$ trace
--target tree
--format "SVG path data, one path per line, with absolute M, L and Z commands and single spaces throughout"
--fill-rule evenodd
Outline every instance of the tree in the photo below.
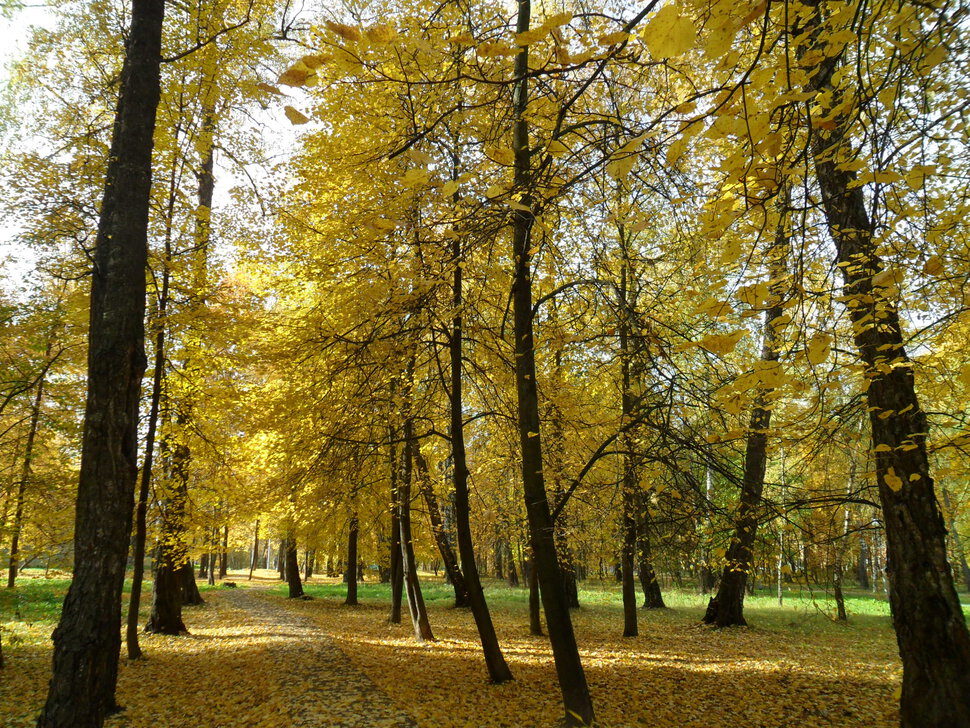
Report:
M 89 337 L 88 388 L 75 525 L 75 572 L 54 637 L 53 670 L 47 700 L 37 725 L 41 728 L 100 728 L 107 714 L 116 709 L 115 694 L 120 646 L 121 591 L 130 534 L 136 472 L 136 432 L 141 378 L 145 368 L 144 325 L 148 211 L 152 174 L 151 160 L 156 111 L 160 95 L 159 72 L 164 1 L 134 0 L 123 68 L 95 250 Z
M 952 726 L 966 724 L 970 715 L 970 638 L 946 556 L 946 529 L 930 473 L 926 439 L 928 423 L 917 396 L 911 362 L 905 348 L 899 312 L 889 293 L 892 271 L 882 260 L 858 175 L 839 160 L 853 156 L 850 115 L 839 108 L 844 92 L 833 78 L 842 61 L 841 51 L 807 63 L 809 91 L 827 94 L 831 101 L 822 112 L 832 123 L 814 123 L 811 151 L 828 229 L 834 241 L 846 299 L 852 302 L 849 308 L 857 352 L 865 367 L 866 389 L 876 474 L 888 542 L 888 570 L 891 576 L 890 601 L 904 671 L 900 710 L 902 726 Z M 807 38 L 800 54 L 803 59 L 825 41 L 821 2 L 804 3 L 804 19 L 798 30 Z

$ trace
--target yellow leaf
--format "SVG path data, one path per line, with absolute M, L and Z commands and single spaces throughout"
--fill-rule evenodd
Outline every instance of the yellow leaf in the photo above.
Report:
M 415 168 L 407 171 L 402 178 L 402 183 L 409 187 L 417 187 L 426 183 L 430 176 L 427 170 L 419 168 Z
M 550 155 L 556 157 L 570 153 L 570 148 L 556 138 L 555 140 L 550 141 L 547 150 Z
M 812 336 L 808 343 L 806 354 L 808 360 L 811 365 L 816 366 L 822 364 L 829 356 L 832 339 L 831 335 L 820 332 Z
M 333 57 L 325 54 L 311 54 L 313 55 L 308 55 L 301 58 L 298 65 L 301 64 L 305 65 L 309 69 L 313 70 L 323 65 L 327 61 Z
M 544 21 L 543 21 L 542 25 L 550 28 L 557 27 L 570 23 L 573 17 L 572 12 L 563 12 L 551 16 Z
M 325 24 L 327 28 L 345 40 L 353 42 L 360 41 L 362 37 L 361 33 L 355 28 L 351 26 L 327 20 Z
M 609 46 L 619 44 L 625 41 L 629 38 L 629 33 L 621 31 L 611 33 L 598 37 L 598 45 Z
M 373 43 L 390 43 L 398 37 L 398 33 L 392 26 L 384 24 L 379 24 L 366 29 L 364 33 L 367 39 Z
M 884 475 L 884 481 L 889 488 L 893 491 L 896 492 L 900 491 L 903 485 L 902 479 L 897 476 L 894 470 L 891 466 Z
M 677 3 L 668 3 L 659 10 L 643 30 L 643 39 L 653 57 L 659 59 L 674 57 L 684 53 L 692 47 L 696 39 L 694 23 L 690 18 L 680 14 Z
M 742 329 L 729 334 L 713 334 L 705 336 L 698 342 L 701 347 L 714 354 L 723 355 L 732 352 L 745 333 Z
M 608 163 L 605 168 L 608 175 L 616 179 L 621 179 L 627 176 L 634 166 L 637 160 L 637 155 L 632 154 L 622 158 L 616 159 Z
M 675 167 L 678 160 L 680 159 L 689 140 L 685 137 L 681 137 L 670 144 L 666 153 L 666 162 L 669 167 Z
M 515 42 L 517 46 L 524 47 L 543 40 L 549 33 L 552 28 L 541 26 L 515 35 Z
M 284 95 L 277 87 L 271 85 L 264 82 L 260 82 L 256 84 L 256 88 L 262 91 L 279 95 Z
M 310 119 L 292 106 L 284 106 L 284 113 L 288 120 L 294 125 L 300 125 L 308 123 Z
M 278 79 L 278 83 L 284 84 L 293 87 L 300 87 L 305 85 L 309 71 L 306 66 L 301 63 L 295 65 L 281 74 Z
M 781 364 L 777 361 L 760 361 L 755 364 L 754 370 L 761 386 L 767 389 L 776 389 L 782 386 L 784 382 L 784 377 Z
M 897 172 L 890 170 L 881 171 L 875 172 L 873 176 L 874 182 L 879 183 L 893 183 L 902 180 L 902 176 Z
M 923 267 L 922 272 L 927 275 L 938 277 L 944 273 L 945 269 L 942 259 L 938 256 L 932 255 L 926 262 Z
M 695 313 L 701 314 L 705 314 L 713 318 L 725 316 L 731 313 L 732 309 L 730 303 L 713 297 L 708 297 L 701 302 L 695 309 Z

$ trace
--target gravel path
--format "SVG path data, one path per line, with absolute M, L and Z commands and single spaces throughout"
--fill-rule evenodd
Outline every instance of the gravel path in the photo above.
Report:
M 267 648 L 261 656 L 267 674 L 272 674 L 279 684 L 287 686 L 286 692 L 298 699 L 285 705 L 290 718 L 286 725 L 302 728 L 417 728 L 416 722 L 401 710 L 365 675 L 356 668 L 351 661 L 318 626 L 308 619 L 287 609 L 270 596 L 251 589 L 240 588 L 221 592 L 220 597 L 233 606 L 247 613 L 247 622 L 267 639 Z

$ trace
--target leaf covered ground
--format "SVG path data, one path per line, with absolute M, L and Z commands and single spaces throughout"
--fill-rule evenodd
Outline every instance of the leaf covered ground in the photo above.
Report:
M 177 638 L 142 635 L 142 645 L 149 660 L 122 664 L 118 696 L 126 711 L 108 721 L 111 728 L 160 728 L 170 726 L 406 726 L 412 719 L 422 726 L 554 726 L 562 715 L 548 640 L 528 634 L 526 591 L 493 583 L 488 594 L 500 640 L 516 680 L 498 687 L 487 683 L 471 613 L 451 607 L 450 587 L 431 583 L 425 590 L 437 643 L 416 645 L 406 613 L 402 625 L 387 624 L 387 587 L 363 584 L 360 607 L 343 607 L 343 586 L 316 578 L 308 588 L 312 601 L 286 600 L 285 591 L 268 578 L 249 584 L 237 576 L 241 588 L 204 591 L 207 605 L 184 611 L 191 635 Z M 881 728 L 895 725 L 900 666 L 885 603 L 860 598 L 848 625 L 834 625 L 812 599 L 791 600 L 779 610 L 768 597 L 749 600 L 747 611 L 752 628 L 716 631 L 699 625 L 703 598 L 687 593 L 667 595 L 673 609 L 640 613 L 640 637 L 622 639 L 618 595 L 609 587 L 584 590 L 574 620 L 600 726 L 783 728 L 789 726 Z M 0 723 L 11 728 L 32 725 L 49 679 L 50 635 L 67 581 L 35 579 L 2 596 L 6 667 L 0 687 Z
M 769 598 L 757 599 L 748 612 L 755 627 L 717 631 L 700 625 L 703 598 L 693 595 L 673 595 L 674 609 L 640 612 L 640 637 L 632 639 L 621 638 L 622 622 L 616 590 L 585 591 L 583 608 L 572 613 L 599 725 L 609 726 L 782 728 L 788 726 L 879 728 L 898 725 L 895 693 L 902 673 L 888 615 L 856 615 L 848 626 L 833 624 L 810 599 L 785 609 L 771 609 Z M 490 602 L 499 637 L 516 681 L 502 686 L 488 685 L 471 613 L 451 608 L 447 588 L 430 589 L 429 610 L 438 641 L 432 645 L 415 645 L 406 613 L 403 625 L 389 625 L 384 600 L 365 598 L 361 607 L 344 608 L 335 597 L 287 605 L 314 618 L 388 695 L 426 726 L 554 726 L 562 713 L 548 640 L 529 635 L 525 591 L 498 586 Z M 883 603 L 875 611 L 887 611 Z

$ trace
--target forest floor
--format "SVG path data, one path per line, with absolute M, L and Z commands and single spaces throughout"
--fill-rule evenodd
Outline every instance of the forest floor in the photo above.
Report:
M 359 607 L 344 607 L 344 585 L 315 577 L 306 588 L 313 601 L 287 600 L 284 587 L 266 571 L 250 584 L 242 574 L 230 575 L 240 588 L 202 590 L 207 604 L 183 611 L 190 634 L 182 637 L 140 636 L 147 660 L 122 663 L 117 697 L 127 710 L 109 720 L 109 728 L 384 726 L 555 726 L 562 714 L 548 639 L 528 634 L 527 592 L 491 580 L 488 595 L 498 635 L 516 681 L 500 686 L 488 685 L 472 615 L 452 607 L 452 589 L 430 579 L 424 590 L 437 642 L 416 644 L 406 612 L 402 625 L 388 624 L 388 587 L 362 583 Z M 885 601 L 862 593 L 849 600 L 849 624 L 833 623 L 824 594 L 792 593 L 781 608 L 772 596 L 748 598 L 746 612 L 752 627 L 717 631 L 699 624 L 705 599 L 696 594 L 670 590 L 665 596 L 672 609 L 640 612 L 640 637 L 623 639 L 617 586 L 595 583 L 581 591 L 582 608 L 573 614 L 599 726 L 650 726 L 654 728 L 825 728 L 886 728 L 897 725 L 896 697 L 901 671 Z M 42 703 L 50 668 L 50 636 L 67 583 L 65 579 L 22 578 L 14 592 L 0 591 L 0 609 L 6 665 L 0 685 L 0 726 L 30 727 Z

